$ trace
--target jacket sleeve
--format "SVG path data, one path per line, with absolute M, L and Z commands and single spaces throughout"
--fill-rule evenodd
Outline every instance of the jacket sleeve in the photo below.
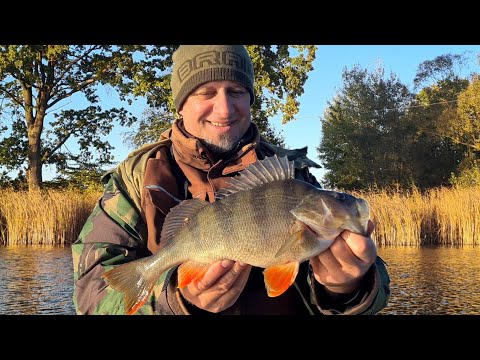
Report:
M 379 256 L 366 274 L 363 284 L 360 290 L 353 295 L 346 299 L 338 298 L 334 301 L 331 300 L 324 290 L 323 286 L 316 281 L 313 275 L 313 271 L 309 271 L 308 280 L 311 290 L 311 298 L 312 302 L 322 314 L 343 314 L 356 315 L 363 314 L 365 315 L 377 313 L 387 306 L 390 294 L 390 279 L 384 261 Z M 319 187 L 320 185 L 313 175 L 308 171 L 308 167 L 303 167 L 297 170 L 296 177 Z
M 379 256 L 364 277 L 363 285 L 355 294 L 351 295 L 347 298 L 337 298 L 333 300 L 326 294 L 323 286 L 316 281 L 313 275 L 313 271 L 309 271 L 308 282 L 311 288 L 311 300 L 321 313 L 327 315 L 373 315 L 379 312 L 387 306 L 390 294 L 390 279 L 384 262 Z
M 74 288 L 73 301 L 77 314 L 125 314 L 123 293 L 117 291 L 106 285 L 101 276 L 107 271 L 118 265 L 152 254 L 147 250 L 143 235 L 144 223 L 139 213 L 132 204 L 127 195 L 122 192 L 117 184 L 114 173 L 111 173 L 102 196 L 96 205 L 83 227 L 78 239 L 72 246 L 74 278 Z M 135 314 L 173 314 L 174 310 L 169 306 L 168 297 L 174 298 L 175 295 L 166 290 L 169 278 L 175 269 L 171 269 L 161 275 L 146 303 Z

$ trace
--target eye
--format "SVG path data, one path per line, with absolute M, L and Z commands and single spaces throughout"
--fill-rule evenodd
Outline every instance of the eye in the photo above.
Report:
M 228 92 L 230 96 L 237 98 L 241 97 L 247 93 L 247 91 L 241 90 L 232 90 Z
M 344 201 L 346 200 L 346 194 L 344 193 L 337 193 L 336 195 L 336 199 L 343 202 Z
M 212 90 L 200 90 L 193 94 L 193 95 L 204 96 L 212 95 L 213 97 L 216 93 L 216 92 Z

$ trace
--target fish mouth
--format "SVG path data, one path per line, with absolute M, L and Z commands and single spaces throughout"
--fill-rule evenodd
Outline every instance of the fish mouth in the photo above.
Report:
M 304 228 L 311 233 L 312 237 L 313 236 L 320 241 L 329 240 L 335 239 L 339 234 L 342 230 L 342 228 L 341 224 L 337 227 L 331 227 L 319 226 L 316 224 L 312 224 L 312 226 L 308 225 L 307 223 L 303 223 Z

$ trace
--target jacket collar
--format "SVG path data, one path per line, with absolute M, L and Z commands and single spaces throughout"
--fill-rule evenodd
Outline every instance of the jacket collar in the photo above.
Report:
M 214 157 L 202 143 L 199 139 L 188 133 L 184 128 L 183 123 L 183 119 L 176 119 L 173 123 L 171 128 L 161 135 L 161 139 L 165 138 L 169 138 L 172 143 L 173 152 L 176 160 L 195 168 L 202 170 L 207 171 L 217 163 Z M 260 140 L 260 135 L 257 126 L 252 122 L 246 133 L 240 140 L 237 146 L 222 158 L 225 168 L 230 162 L 233 165 L 240 165 L 245 161 L 237 161 L 244 156 L 256 148 Z M 224 174 L 236 171 L 233 168 L 222 172 Z M 245 159 L 250 164 L 253 161 Z M 239 166 L 233 166 L 236 168 Z

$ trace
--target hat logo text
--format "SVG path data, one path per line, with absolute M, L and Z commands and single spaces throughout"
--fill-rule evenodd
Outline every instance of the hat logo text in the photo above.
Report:
M 178 68 L 177 72 L 180 82 L 183 82 L 192 72 L 197 71 L 205 67 L 209 67 L 213 65 L 222 65 L 234 68 L 248 74 L 251 73 L 251 65 L 241 56 L 236 53 L 229 51 L 221 51 L 211 50 L 198 54 L 192 60 L 187 60 Z

